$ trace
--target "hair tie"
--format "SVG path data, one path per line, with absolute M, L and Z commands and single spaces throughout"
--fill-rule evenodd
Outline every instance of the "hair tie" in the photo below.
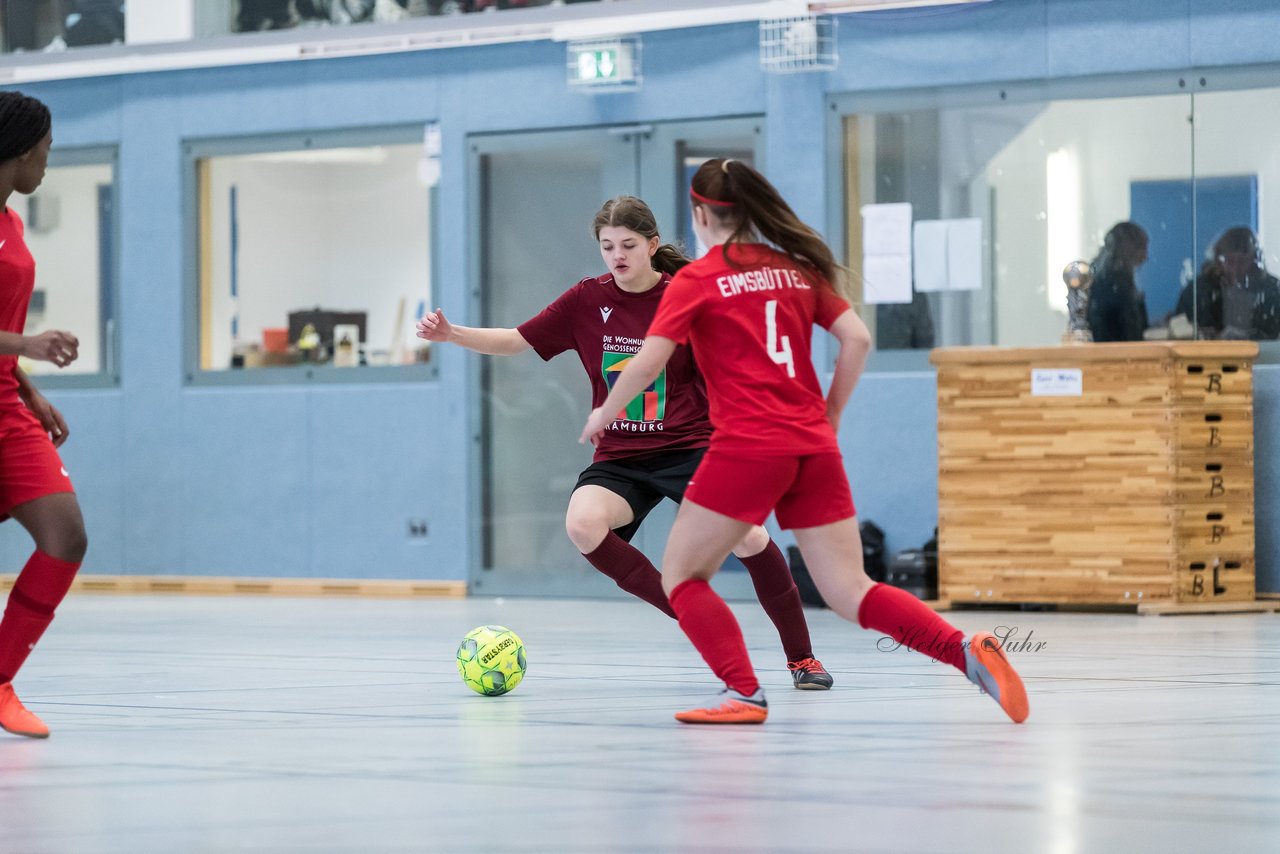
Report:
M 724 174 L 728 175 L 728 167 L 729 163 L 734 162 L 732 158 L 727 158 L 722 160 L 721 169 Z
M 726 201 L 718 200 L 707 197 L 690 188 L 690 196 L 696 201 L 709 205 L 719 207 L 733 207 L 735 203 Z

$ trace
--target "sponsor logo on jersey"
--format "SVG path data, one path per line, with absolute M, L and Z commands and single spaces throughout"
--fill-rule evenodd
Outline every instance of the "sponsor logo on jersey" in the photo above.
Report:
M 667 396 L 665 368 L 652 383 L 626 406 L 616 417 L 617 421 L 636 422 L 658 422 L 664 420 Z M 635 355 L 628 353 L 603 352 L 602 371 L 608 388 L 612 389 L 618 378 Z M 631 429 L 625 426 L 620 429 Z
M 614 308 L 605 306 L 601 306 L 600 311 L 602 318 L 602 322 L 607 322 Z

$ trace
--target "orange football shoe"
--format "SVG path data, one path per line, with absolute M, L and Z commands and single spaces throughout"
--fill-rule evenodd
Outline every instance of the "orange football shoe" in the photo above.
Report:
M 727 687 L 704 707 L 686 710 L 675 714 L 677 720 L 684 723 L 705 724 L 761 724 L 766 720 L 768 713 L 763 689 L 758 689 L 753 695 L 747 696 Z
M 967 678 L 995 700 L 1015 723 L 1022 723 L 1029 716 L 1029 703 L 1022 681 L 1004 654 L 998 638 L 989 632 L 979 632 L 973 636 L 965 650 L 966 674 Z
M 14 692 L 11 681 L 0 684 L 0 727 L 13 734 L 34 738 L 48 738 L 50 729 L 37 716 L 27 710 Z

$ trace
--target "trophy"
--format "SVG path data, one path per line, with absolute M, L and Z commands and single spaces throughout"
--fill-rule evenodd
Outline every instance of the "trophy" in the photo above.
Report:
M 1062 339 L 1064 344 L 1075 343 L 1089 343 L 1093 340 L 1088 318 L 1089 293 L 1093 278 L 1093 274 L 1089 263 L 1081 259 L 1068 263 L 1063 271 L 1063 279 L 1067 286 L 1068 324 L 1067 330 Z

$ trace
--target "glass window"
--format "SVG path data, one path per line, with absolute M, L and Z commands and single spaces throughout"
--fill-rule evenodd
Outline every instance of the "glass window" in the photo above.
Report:
M 1275 274 L 1280 268 L 1280 196 L 1267 190 L 1280 184 L 1280 153 L 1269 125 L 1280 112 L 1280 88 L 1264 87 L 1232 91 L 1198 92 L 1195 97 L 1195 246 L 1182 262 L 1184 275 L 1196 277 L 1195 299 L 1186 293 L 1179 306 L 1205 338 L 1242 338 L 1265 341 L 1280 337 L 1280 283 Z
M 412 18 L 446 16 L 577 3 L 593 3 L 601 0 L 220 0 L 218 15 L 231 32 L 250 32 L 284 29 L 302 26 L 318 26 L 399 21 Z M 218 6 L 219 0 L 208 3 L 210 8 Z M 202 10 L 202 14 L 209 14 L 209 10 Z
M 72 47 L 102 45 L 125 41 L 125 3 L 121 0 L 26 0 L 26 2 L 7 2 L 0 5 L 0 26 L 3 30 L 3 47 L 5 52 L 32 51 L 55 52 Z
M 293 139 L 269 150 L 195 156 L 198 239 L 198 352 L 193 360 L 203 373 L 234 372 L 241 375 L 265 368 L 283 369 L 284 379 L 314 378 L 318 373 L 348 375 L 361 366 L 401 366 L 427 362 L 428 346 L 413 334 L 414 321 L 431 302 L 431 177 L 424 169 L 422 143 L 357 144 L 319 139 Z M 217 147 L 235 149 L 235 142 Z
M 1054 100 L 1002 92 L 936 97 L 919 109 L 858 112 L 843 119 L 848 261 L 863 289 L 864 314 L 882 351 L 973 344 L 1040 346 L 1058 343 L 1073 330 L 1097 331 L 1100 340 L 1136 340 L 1167 335 L 1183 285 L 1192 279 L 1184 260 L 1193 252 L 1191 98 L 1189 94 Z M 1103 264 L 1113 282 L 1099 269 L 1093 311 L 1066 287 L 1063 269 L 1073 261 Z M 911 229 L 896 267 L 883 242 L 895 229 Z M 878 221 L 892 203 L 911 205 L 909 219 Z M 874 245 L 863 245 L 864 214 L 872 220 Z
M 23 359 L 20 365 L 28 374 L 50 376 L 56 383 L 67 377 L 72 385 L 84 385 L 87 377 L 98 376 L 114 382 L 114 298 L 116 229 L 113 200 L 114 188 L 114 157 L 109 151 L 57 151 L 50 154 L 50 164 L 41 186 L 30 197 L 14 193 L 9 202 L 25 222 L 25 239 L 36 262 L 36 282 L 29 307 L 25 334 L 32 335 L 52 329 L 68 330 L 80 339 L 79 358 L 71 365 L 61 369 L 50 363 Z

